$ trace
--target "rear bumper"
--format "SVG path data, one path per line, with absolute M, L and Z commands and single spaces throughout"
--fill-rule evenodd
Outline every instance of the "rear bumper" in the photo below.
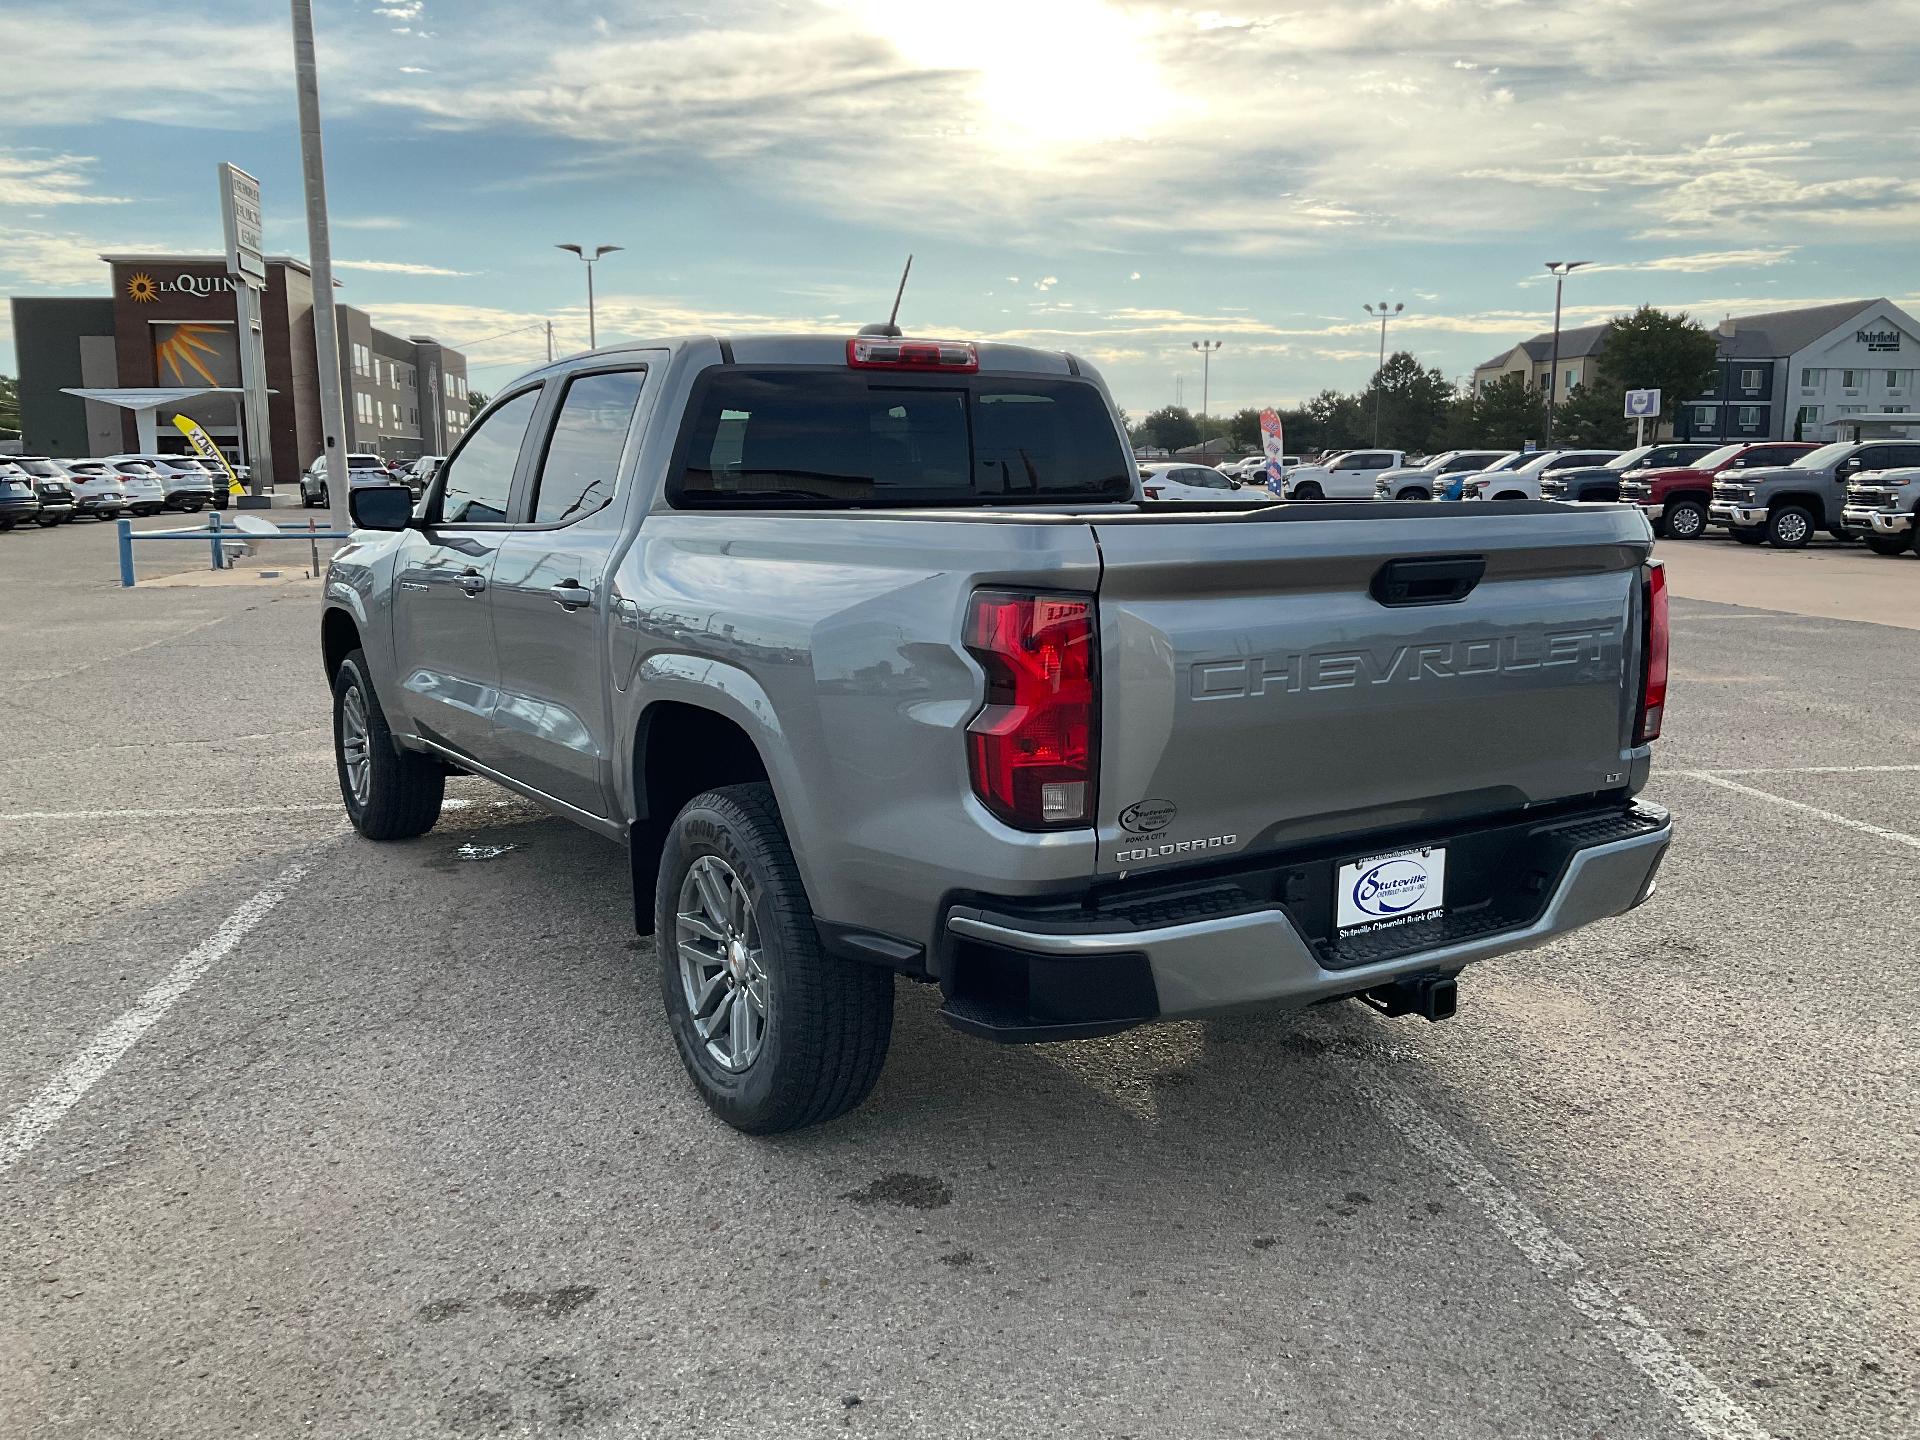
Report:
M 1905 534 L 1913 526 L 1913 516 L 1907 513 L 1860 507 L 1848 506 L 1842 512 L 1844 525 L 1848 528 L 1884 535 Z
M 1452 975 L 1474 961 L 1534 947 L 1592 922 L 1628 911 L 1647 899 L 1672 834 L 1670 816 L 1659 807 L 1636 804 L 1515 829 L 1520 854 L 1557 856 L 1557 873 L 1475 905 L 1356 940 L 1308 934 L 1312 904 L 1292 902 L 1292 880 L 1277 882 L 1291 897 L 1175 923 L 1129 924 L 1124 916 L 1076 922 L 1038 919 L 981 905 L 956 905 L 947 915 L 946 932 L 958 951 L 952 975 L 980 977 L 950 986 L 944 1017 L 963 1030 L 1006 1042 L 1067 1039 L 1110 1033 L 1149 1021 L 1197 1017 L 1250 1007 L 1293 1009 L 1364 992 L 1414 975 Z M 1191 894 L 1130 907 L 1165 914 L 1197 903 Z

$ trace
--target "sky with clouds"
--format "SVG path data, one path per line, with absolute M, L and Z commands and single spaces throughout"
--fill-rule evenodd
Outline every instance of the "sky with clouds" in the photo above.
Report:
M 568 350 L 587 343 L 582 267 L 555 242 L 619 243 L 598 271 L 601 341 L 698 330 L 845 329 L 884 315 L 905 253 L 917 254 L 902 320 L 911 333 L 1009 338 L 1091 357 L 1133 414 L 1201 392 L 1197 338 L 1225 342 L 1211 364 L 1214 410 L 1364 385 L 1379 341 L 1363 301 L 1405 304 L 1389 338 L 1454 377 L 1552 320 L 1545 259 L 1592 259 L 1567 286 L 1567 324 L 1588 323 L 1644 301 L 1719 316 L 1881 294 L 1920 309 L 1919 0 L 1858 0 L 1841 10 L 1767 0 L 1591 0 L 1572 6 L 1537 0 L 1219 0 L 1205 7 L 1098 0 L 714 0 L 695 8 L 648 0 L 316 0 L 330 196 L 342 298 L 396 331 L 430 331 L 471 354 L 475 388 L 492 389 L 544 355 L 543 320 Z M 0 121 L 0 295 L 104 293 L 103 250 L 218 250 L 215 163 L 228 159 L 262 178 L 269 249 L 306 253 L 286 7 L 261 0 L 11 0 L 0 13 L 0 49 L 16 66 Z M 0 371 L 13 365 L 0 307 Z

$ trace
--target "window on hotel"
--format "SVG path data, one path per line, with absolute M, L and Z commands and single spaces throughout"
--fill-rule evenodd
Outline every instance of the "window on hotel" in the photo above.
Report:
M 1819 406 L 1802 406 L 1799 411 L 1798 422 L 1803 428 L 1817 425 L 1820 420 L 1821 410 Z
M 1887 370 L 1886 375 L 1886 386 L 1889 390 L 1902 388 L 1902 372 L 1895 370 Z
M 1750 431 L 1758 429 L 1760 412 L 1757 406 L 1743 406 L 1738 408 L 1737 424 L 1744 431 Z
M 1842 383 L 1843 389 L 1850 391 L 1858 390 L 1860 372 L 1848 369 L 1842 371 Z
M 1812 368 L 1803 368 L 1801 375 L 1801 381 L 1802 387 L 1809 390 L 1817 387 L 1823 374 L 1820 370 Z
M 1759 390 L 1762 384 L 1762 372 L 1757 369 L 1743 369 L 1740 373 L 1740 384 L 1742 389 L 1750 392 Z

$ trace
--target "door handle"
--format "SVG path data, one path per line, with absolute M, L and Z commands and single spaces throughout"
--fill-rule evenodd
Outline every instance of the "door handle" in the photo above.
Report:
M 487 587 L 487 578 L 477 570 L 469 569 L 457 577 L 454 583 L 470 597 L 480 595 Z
M 549 587 L 548 593 L 553 600 L 563 608 L 569 611 L 592 605 L 595 591 L 590 587 L 584 586 L 573 580 L 566 580 Z

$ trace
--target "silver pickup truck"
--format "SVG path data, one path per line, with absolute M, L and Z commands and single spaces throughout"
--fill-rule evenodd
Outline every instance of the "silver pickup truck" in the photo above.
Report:
M 1667 813 L 1638 801 L 1666 697 L 1667 605 L 1647 523 L 1636 509 L 1493 501 L 1471 506 L 1148 502 L 1102 381 L 1071 354 L 866 333 L 844 337 L 690 338 L 597 351 L 530 374 L 494 399 L 413 506 L 404 488 L 353 490 L 357 534 L 328 568 L 320 641 L 333 696 L 338 779 L 351 822 L 370 840 L 404 840 L 434 826 L 447 774 L 484 776 L 629 849 L 638 929 L 655 935 L 663 1002 L 688 1074 L 721 1117 L 754 1133 L 814 1124 L 858 1105 L 876 1081 L 890 1038 L 896 975 L 938 985 L 950 1024 L 986 1039 L 1024 1043 L 1098 1036 L 1153 1021 L 1357 997 L 1387 1013 L 1447 1017 L 1467 963 L 1534 945 L 1646 901 L 1671 833 Z

